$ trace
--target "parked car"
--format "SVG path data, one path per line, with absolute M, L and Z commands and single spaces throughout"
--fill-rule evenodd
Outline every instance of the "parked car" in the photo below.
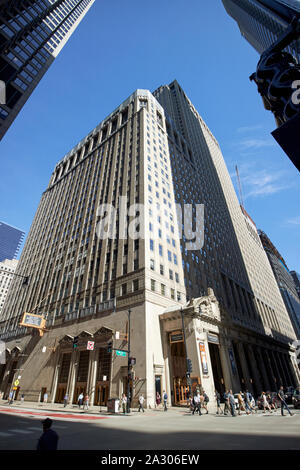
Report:
M 300 408 L 300 390 L 299 388 L 295 390 L 294 391 L 292 399 L 292 402 L 294 406 L 295 409 Z
M 294 387 L 290 387 L 292 386 L 288 387 L 287 388 L 285 392 L 285 399 L 287 404 L 292 404 L 293 400 L 294 391 L 295 391 Z

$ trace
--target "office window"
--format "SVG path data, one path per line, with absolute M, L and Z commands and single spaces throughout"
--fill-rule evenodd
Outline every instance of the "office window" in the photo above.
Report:
M 151 279 L 151 290 L 154 291 L 155 291 L 155 280 Z

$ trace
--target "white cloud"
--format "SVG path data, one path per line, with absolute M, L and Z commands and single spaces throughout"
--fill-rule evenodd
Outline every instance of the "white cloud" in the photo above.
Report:
M 276 146 L 276 142 L 268 139 L 264 139 L 255 138 L 251 139 L 247 139 L 243 140 L 238 143 L 242 150 L 250 150 Z
M 255 125 L 251 126 L 244 126 L 237 129 L 237 132 L 240 133 L 244 133 L 256 131 L 261 129 L 264 127 L 261 125 Z
M 287 220 L 287 223 L 290 225 L 300 226 L 300 216 L 296 216 L 292 218 Z

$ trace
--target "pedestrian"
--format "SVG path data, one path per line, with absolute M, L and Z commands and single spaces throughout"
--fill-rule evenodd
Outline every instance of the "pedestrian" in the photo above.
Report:
M 9 396 L 9 403 L 10 405 L 13 404 L 14 395 L 14 391 L 10 391 Z
M 123 413 L 125 416 L 127 405 L 127 398 L 124 392 L 122 395 L 121 401 Z
M 233 396 L 232 390 L 229 390 L 228 396 L 229 406 L 230 404 L 230 409 L 232 417 L 234 417 L 236 416 L 235 407 L 236 409 L 235 403 L 234 394 Z
M 59 438 L 56 432 L 52 429 L 51 428 L 53 422 L 51 419 L 47 418 L 46 419 L 42 421 L 43 429 L 43 433 L 39 439 L 37 446 L 37 451 L 42 451 L 57 450 L 58 440 Z
M 245 406 L 243 398 L 243 395 L 241 391 L 237 394 L 238 404 L 238 414 L 241 415 L 241 411 L 246 411 L 247 414 L 249 414 L 249 412 L 245 410 Z
M 277 395 L 281 402 L 281 415 L 284 416 L 284 408 L 286 408 L 291 417 L 293 415 L 290 410 L 285 400 L 285 395 L 283 390 L 283 386 L 280 386 L 280 388 L 277 394 Z
M 165 391 L 164 389 L 163 394 L 164 410 L 165 411 L 167 411 L 167 402 L 168 396 L 166 392 Z
M 202 415 L 201 410 L 201 405 L 200 394 L 195 394 L 193 398 L 193 409 L 192 414 L 194 415 L 195 412 L 198 412 L 200 417 Z
M 270 412 L 271 414 L 272 412 L 272 411 L 268 402 L 266 393 L 264 392 L 263 391 L 261 396 L 263 400 L 262 406 L 263 404 L 263 413 L 267 412 L 266 411 L 266 407 Z
M 21 403 L 24 403 L 24 400 L 25 396 L 23 392 L 21 395 Z
M 228 412 L 230 412 L 229 397 L 228 398 L 229 393 L 228 389 L 227 391 L 225 391 L 223 396 L 224 400 L 224 415 L 227 415 Z
M 156 406 L 159 407 L 161 403 L 161 397 L 159 393 L 160 392 L 156 392 Z
M 207 409 L 206 410 L 206 414 L 208 414 L 208 406 L 209 398 L 205 391 L 203 389 L 203 408 Z
M 83 400 L 84 398 L 83 393 L 80 393 L 79 397 L 78 395 L 78 402 L 79 408 L 80 410 L 81 406 L 83 406 Z
M 46 403 L 47 403 L 48 398 L 48 394 L 46 391 L 43 396 L 43 402 Z
M 89 396 L 86 392 L 86 396 L 85 394 L 83 404 L 83 409 L 87 409 L 88 411 L 89 407 Z
M 244 395 L 244 400 L 245 408 L 246 412 L 253 413 L 254 411 L 257 412 L 255 411 L 257 410 L 253 409 L 252 402 L 252 396 L 248 390 L 247 389 Z
M 67 393 L 66 393 L 63 400 L 64 406 L 65 408 L 67 406 L 68 402 L 68 398 L 69 398 Z
M 142 393 L 139 397 L 139 407 L 138 411 L 140 412 L 141 409 L 144 413 L 143 402 L 144 404 L 144 397 Z
M 217 404 L 217 409 L 216 414 L 222 414 L 223 412 L 221 408 L 221 397 L 219 392 L 215 389 L 215 396 Z

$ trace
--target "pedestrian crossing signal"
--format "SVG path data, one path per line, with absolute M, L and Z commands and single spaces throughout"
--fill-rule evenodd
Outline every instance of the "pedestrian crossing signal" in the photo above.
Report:
M 192 371 L 192 361 L 189 359 L 187 359 L 187 369 L 188 373 L 191 373 Z

